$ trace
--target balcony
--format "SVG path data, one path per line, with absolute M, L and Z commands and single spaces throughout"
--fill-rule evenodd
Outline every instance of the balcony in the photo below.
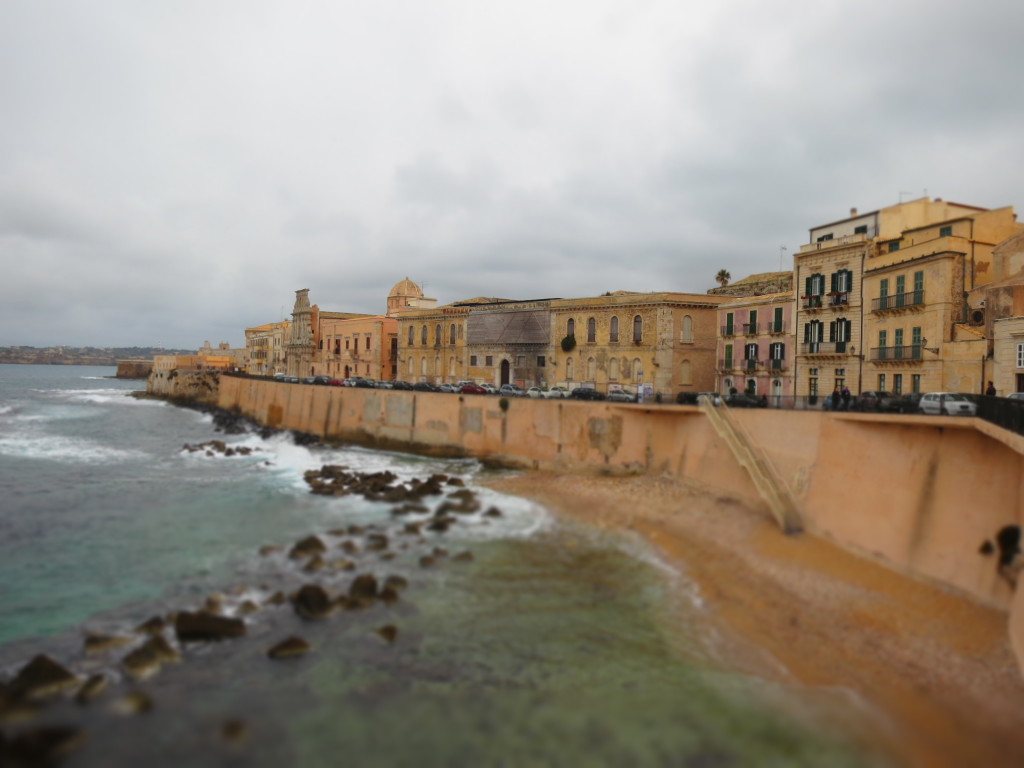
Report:
M 757 335 L 758 331 L 756 323 L 746 323 L 742 325 L 743 334 L 747 336 L 752 336 Z
M 802 245 L 800 247 L 799 253 L 802 254 L 830 248 L 864 242 L 868 236 L 866 233 L 859 233 Z
M 718 369 L 721 371 L 726 371 L 726 372 L 734 370 L 735 366 L 735 362 L 733 358 L 726 358 L 718 360 Z
M 748 372 L 756 370 L 761 363 L 761 361 L 754 359 L 744 359 L 741 361 L 743 370 Z
M 766 361 L 770 370 L 775 371 L 783 371 L 788 369 L 787 361 L 783 359 L 771 359 Z
M 822 308 L 823 302 L 823 297 L 820 295 L 813 295 L 809 296 L 805 296 L 801 297 L 802 304 L 802 308 L 806 310 Z
M 921 344 L 897 346 L 889 346 L 872 348 L 870 352 L 870 361 L 878 363 L 883 363 L 894 362 L 898 363 L 919 362 L 923 361 L 923 343 Z
M 883 312 L 918 307 L 924 305 L 924 294 L 923 289 L 891 295 L 882 296 L 872 300 L 872 312 Z
M 767 324 L 766 323 L 765 332 L 770 335 L 780 335 L 788 332 L 788 328 L 785 323 L 779 323 L 771 322 Z
M 844 341 L 836 342 L 815 342 L 803 343 L 801 346 L 801 354 L 806 355 L 843 355 L 847 354 L 847 349 L 850 342 Z
M 849 292 L 835 292 L 827 295 L 828 303 L 829 307 L 847 307 L 850 302 L 850 296 Z
M 721 327 L 721 335 L 726 338 L 735 336 L 735 330 L 734 326 L 730 325 L 726 325 Z

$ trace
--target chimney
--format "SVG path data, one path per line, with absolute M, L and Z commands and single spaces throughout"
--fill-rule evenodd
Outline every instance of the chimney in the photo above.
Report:
M 858 212 L 857 208 L 855 207 L 851 207 L 850 210 L 850 217 L 852 218 L 857 216 Z

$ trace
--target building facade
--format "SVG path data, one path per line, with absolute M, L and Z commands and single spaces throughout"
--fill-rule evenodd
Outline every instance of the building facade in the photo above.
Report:
M 248 362 L 246 370 L 250 375 L 267 376 L 285 372 L 285 342 L 289 337 L 290 321 L 285 320 L 280 322 L 269 323 L 254 327 L 245 329 L 245 334 Z
M 733 390 L 780 399 L 794 395 L 793 364 L 795 353 L 795 305 L 792 291 L 772 295 L 758 296 L 726 302 L 718 307 L 719 338 L 717 356 L 718 375 L 714 391 L 727 395 Z

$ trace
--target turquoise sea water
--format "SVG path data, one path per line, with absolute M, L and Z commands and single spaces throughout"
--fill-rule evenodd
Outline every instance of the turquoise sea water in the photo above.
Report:
M 667 609 L 695 588 L 663 566 L 642 541 L 558 520 L 533 504 L 479 487 L 483 470 L 473 461 L 445 461 L 357 448 L 301 448 L 289 436 L 219 435 L 208 415 L 126 395 L 143 384 L 110 379 L 113 368 L 0 366 L 0 679 L 9 678 L 36 652 L 45 651 L 80 675 L 103 671 L 114 681 L 110 691 L 87 708 L 59 698 L 33 722 L 80 726 L 89 739 L 63 761 L 65 765 L 681 766 L 885 764 L 871 746 L 877 724 L 844 692 L 778 685 L 730 669 L 722 662 L 698 599 L 689 614 Z M 130 646 L 90 657 L 82 649 L 83 632 L 126 633 L 149 616 L 199 607 L 211 593 L 224 594 L 229 611 L 245 597 L 261 603 L 276 591 L 314 582 L 339 593 L 357 573 L 405 576 L 410 585 L 396 604 L 340 613 L 323 622 L 304 622 L 287 606 L 270 606 L 248 617 L 245 638 L 184 648 L 184 659 L 142 683 L 127 679 L 119 663 Z M 301 474 L 329 462 L 365 472 L 389 469 L 405 480 L 440 472 L 461 478 L 503 516 L 467 515 L 446 533 L 405 534 L 389 503 L 311 496 Z M 355 572 L 305 573 L 282 553 L 260 556 L 260 546 L 289 544 L 317 532 L 334 548 L 348 540 L 358 547 Z M 311 642 L 313 652 L 297 660 L 269 661 L 266 649 L 293 633 Z M 252 455 L 228 457 L 183 451 L 181 446 L 215 438 L 254 449 Z M 145 690 L 154 707 L 144 715 L 120 716 L 111 707 L 127 690 Z M 390 540 L 387 553 L 367 551 L 365 536 L 340 533 L 349 525 L 374 526 Z M 222 737 L 225 722 L 241 723 L 246 736 L 238 742 Z M 0 722 L 9 738 L 34 723 Z M 385 624 L 398 629 L 393 644 L 376 633 Z M 457 563 L 452 556 L 468 550 L 473 561 Z M 429 568 L 419 560 L 446 549 Z

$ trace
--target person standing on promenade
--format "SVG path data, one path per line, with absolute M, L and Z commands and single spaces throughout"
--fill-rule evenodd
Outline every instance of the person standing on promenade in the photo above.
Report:
M 996 396 L 997 392 L 992 381 L 989 381 L 987 388 L 985 392 L 986 395 L 992 397 Z
M 841 410 L 848 412 L 850 403 L 851 395 L 849 388 L 844 384 L 841 391 Z

